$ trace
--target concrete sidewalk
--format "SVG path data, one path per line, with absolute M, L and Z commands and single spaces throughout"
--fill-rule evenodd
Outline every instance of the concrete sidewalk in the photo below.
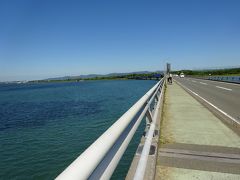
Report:
M 158 153 L 158 160 L 156 170 L 156 179 L 172 179 L 170 180 L 180 179 L 240 179 L 240 137 L 226 126 L 207 109 L 186 92 L 178 85 L 175 83 L 172 85 L 168 85 L 166 90 L 161 129 L 160 147 Z

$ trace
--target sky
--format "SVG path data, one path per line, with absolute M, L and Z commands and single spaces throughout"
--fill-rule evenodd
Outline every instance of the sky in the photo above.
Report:
M 148 71 L 163 70 L 167 62 L 171 63 L 172 69 L 178 70 L 183 69 L 200 69 L 218 67 L 240 66 L 240 1 L 236 0 L 139 0 L 95 0 L 13 0 L 0 0 L 0 81 L 43 79 L 44 78 L 96 73 L 103 74 L 118 72 Z

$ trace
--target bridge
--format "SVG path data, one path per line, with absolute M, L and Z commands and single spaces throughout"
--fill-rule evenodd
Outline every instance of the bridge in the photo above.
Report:
M 239 115 L 240 99 L 240 85 L 193 78 L 174 78 L 173 84 L 167 84 L 165 76 L 141 98 L 71 164 L 55 179 L 59 180 L 100 179 L 110 179 L 113 173 L 138 127 L 141 121 L 146 120 L 146 127 L 126 178 L 138 180 L 145 179 L 233 179 L 240 179 L 240 142 L 239 133 L 240 119 Z

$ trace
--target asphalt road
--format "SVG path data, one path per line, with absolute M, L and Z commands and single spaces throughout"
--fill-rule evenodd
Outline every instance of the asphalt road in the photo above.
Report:
M 220 109 L 231 116 L 240 123 L 240 84 L 227 83 L 223 82 L 212 81 L 208 80 L 204 80 L 192 78 L 185 77 L 185 78 L 174 77 L 175 80 L 179 82 L 183 85 L 199 95 Z

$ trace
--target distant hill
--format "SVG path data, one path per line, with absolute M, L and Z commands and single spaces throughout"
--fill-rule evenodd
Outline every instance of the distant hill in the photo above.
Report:
M 93 78 L 98 77 L 102 77 L 105 75 L 95 74 L 88 74 L 90 75 L 85 75 L 73 76 L 69 76 L 59 77 L 53 78 L 43 79 L 46 80 L 61 80 L 76 79 L 82 79 Z
M 82 79 L 94 78 L 99 77 L 111 77 L 120 76 L 132 74 L 143 74 L 158 73 L 163 73 L 163 71 L 153 71 L 155 72 L 147 71 L 137 71 L 137 72 L 121 73 L 111 73 L 103 75 L 104 74 L 91 74 L 85 75 L 73 76 L 69 76 L 59 77 L 53 78 L 43 79 L 46 80 L 67 80 Z

